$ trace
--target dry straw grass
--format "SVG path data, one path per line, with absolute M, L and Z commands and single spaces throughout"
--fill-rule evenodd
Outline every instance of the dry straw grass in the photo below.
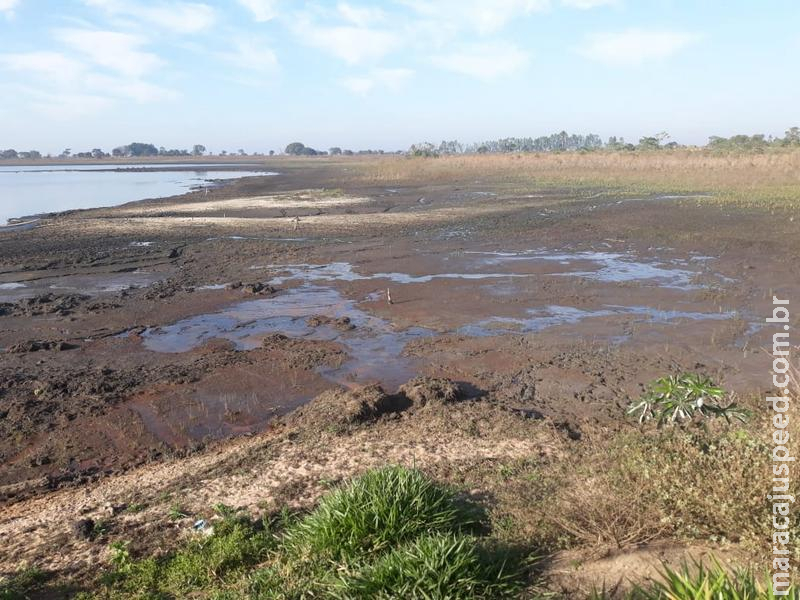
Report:
M 792 150 L 772 151 L 761 153 L 724 154 L 701 150 L 677 150 L 673 151 L 643 152 L 538 153 L 522 154 L 443 156 L 439 158 L 415 158 L 395 157 L 363 161 L 358 166 L 359 175 L 365 182 L 387 184 L 485 183 L 532 189 L 556 185 L 580 187 L 606 187 L 636 193 L 709 193 L 721 199 L 779 205 L 800 201 L 800 151 Z

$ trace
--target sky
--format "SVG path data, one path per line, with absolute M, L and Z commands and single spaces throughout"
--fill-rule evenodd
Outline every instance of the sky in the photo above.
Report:
M 800 123 L 800 5 L 797 0 L 407 0 L 222 0 L 0 0 L 0 147 L 56 153 L 68 147 L 74 152 L 140 141 L 176 149 L 202 144 L 213 150 L 278 151 L 294 140 L 316 148 L 405 150 L 413 143 L 457 139 L 466 143 L 506 137 L 534 137 L 560 131 L 622 136 L 629 142 L 666 130 L 677 143 L 703 144 L 709 136 L 759 133 L 778 135 Z

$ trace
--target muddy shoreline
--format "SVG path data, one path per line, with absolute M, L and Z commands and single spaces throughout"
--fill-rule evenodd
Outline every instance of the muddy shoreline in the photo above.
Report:
M 279 176 L 242 179 L 211 191 L 47 217 L 31 229 L 0 232 L 0 439 L 0 495 L 6 505 L 67 485 L 77 485 L 165 457 L 180 456 L 239 435 L 251 435 L 327 389 L 379 383 L 391 391 L 416 375 L 448 377 L 496 405 L 548 418 L 578 435 L 584 422 L 612 427 L 622 419 L 622 408 L 651 378 L 679 369 L 706 371 L 739 395 L 763 390 L 768 370 L 760 322 L 774 277 L 796 282 L 796 226 L 769 213 L 734 211 L 682 196 L 631 198 L 567 189 L 510 190 L 499 182 L 449 181 L 392 187 L 368 182 L 337 162 L 265 164 Z

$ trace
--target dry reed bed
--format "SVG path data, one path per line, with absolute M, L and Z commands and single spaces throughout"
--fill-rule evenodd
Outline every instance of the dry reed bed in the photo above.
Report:
M 550 185 L 566 185 L 582 187 L 597 186 L 619 188 L 633 192 L 675 193 L 708 192 L 725 199 L 789 202 L 800 201 L 800 151 L 775 151 L 762 153 L 724 154 L 695 150 L 652 152 L 608 152 L 447 156 L 436 158 L 395 158 L 364 162 L 359 165 L 360 176 L 365 182 L 389 184 L 416 183 L 501 183 L 535 188 Z

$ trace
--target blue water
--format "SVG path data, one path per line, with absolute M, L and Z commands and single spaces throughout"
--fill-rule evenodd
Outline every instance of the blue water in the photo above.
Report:
M 275 174 L 264 171 L 244 171 L 220 170 L 221 165 L 212 164 L 206 165 L 156 165 L 152 164 L 122 165 L 114 164 L 73 165 L 0 166 L 0 226 L 10 219 L 45 213 L 79 209 L 113 206 L 137 200 L 172 196 L 186 193 L 192 189 L 209 185 L 209 180 L 232 179 L 249 176 Z M 121 168 L 148 169 L 144 171 L 112 171 Z M 188 167 L 193 170 L 175 170 Z

